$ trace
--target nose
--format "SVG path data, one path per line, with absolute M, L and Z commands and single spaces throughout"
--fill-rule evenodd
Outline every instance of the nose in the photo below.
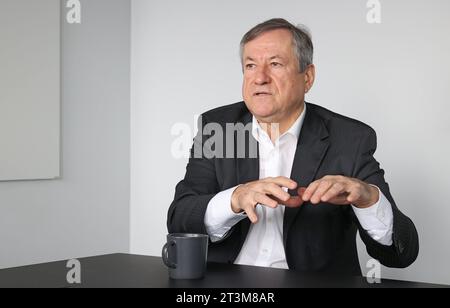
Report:
M 255 77 L 255 84 L 258 85 L 264 85 L 270 82 L 270 77 L 268 73 L 267 68 L 266 66 L 261 66 L 257 68 L 257 69 Z

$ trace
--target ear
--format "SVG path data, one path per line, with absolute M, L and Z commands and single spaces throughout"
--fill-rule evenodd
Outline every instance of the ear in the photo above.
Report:
M 305 93 L 308 93 L 313 86 L 315 79 L 315 66 L 312 64 L 310 64 L 306 69 L 304 73 L 305 75 Z

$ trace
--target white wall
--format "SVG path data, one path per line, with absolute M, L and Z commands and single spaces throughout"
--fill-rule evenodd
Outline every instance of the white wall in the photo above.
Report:
M 0 6 L 0 111 L 0 181 L 11 180 L 20 180 L 53 179 L 60 176 L 60 80 L 61 63 L 60 54 L 61 39 L 60 14 L 60 0 L 42 0 L 38 1 L 20 0 L 2 0 Z
M 129 0 L 86 0 L 82 2 L 82 24 L 76 25 L 62 24 L 62 103 L 61 107 L 62 131 L 62 178 L 57 180 L 21 182 L 0 182 L 0 268 L 117 252 L 129 252 L 129 119 L 130 5 Z M 63 17 L 66 12 L 65 5 L 62 5 Z
M 422 0 L 382 1 L 382 24 L 376 25 L 366 23 L 366 1 L 357 0 L 337 1 L 263 1 L 259 0 L 245 1 L 162 1 L 132 0 L 132 66 L 131 143 L 131 252 L 158 255 L 166 233 L 166 212 L 173 197 L 174 186 L 184 175 L 186 159 L 177 160 L 171 157 L 170 150 L 171 142 L 175 139 L 170 130 L 175 123 L 184 122 L 194 126 L 193 116 L 211 108 L 241 100 L 241 75 L 238 56 L 238 43 L 242 35 L 257 23 L 273 17 L 283 17 L 293 22 L 306 24 L 312 31 L 316 48 L 317 82 L 307 100 L 359 119 L 373 126 L 378 131 L 379 147 L 376 157 L 387 171 L 386 176 L 398 205 L 415 223 L 420 236 L 421 251 L 418 260 L 406 270 L 383 269 L 383 277 L 450 284 L 450 266 L 446 263 L 450 258 L 450 209 L 446 203 L 450 174 L 448 135 L 450 129 L 448 100 L 450 79 L 450 42 L 450 1 L 437 0 L 432 3 Z M 367 256 L 360 242 L 360 262 L 364 265 Z

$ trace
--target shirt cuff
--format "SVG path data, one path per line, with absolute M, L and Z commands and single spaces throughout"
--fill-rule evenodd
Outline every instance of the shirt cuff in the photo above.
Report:
M 374 185 L 371 185 L 378 189 L 379 193 L 379 200 L 375 204 L 370 207 L 366 208 L 358 208 L 352 205 L 353 210 L 363 229 L 367 231 L 370 236 L 376 241 L 383 245 L 389 246 L 392 245 L 393 221 L 393 216 L 392 207 L 390 203 L 378 187 Z
M 248 216 L 244 213 L 234 213 L 231 208 L 231 198 L 234 191 L 239 185 L 216 194 L 208 204 L 204 220 L 205 226 L 209 236 L 212 242 L 216 242 L 224 238 L 227 233 L 234 225 Z

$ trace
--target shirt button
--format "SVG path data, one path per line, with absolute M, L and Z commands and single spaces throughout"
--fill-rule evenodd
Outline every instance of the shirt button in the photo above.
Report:
M 265 254 L 269 253 L 268 252 L 268 249 L 264 249 L 261 251 Z

